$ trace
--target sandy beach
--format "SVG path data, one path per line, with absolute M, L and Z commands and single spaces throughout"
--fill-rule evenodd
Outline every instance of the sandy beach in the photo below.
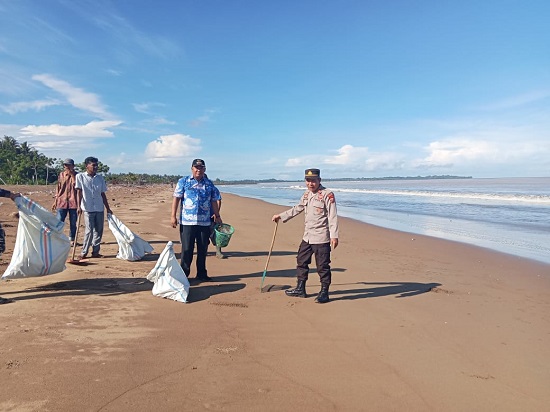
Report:
M 139 263 L 116 260 L 118 246 L 106 223 L 101 252 L 105 258 L 91 260 L 85 265 L 70 265 L 60 274 L 0 282 L 0 296 L 14 301 L 0 306 L 0 411 L 179 411 L 183 410 L 266 411 L 316 410 L 373 411 L 548 411 L 550 394 L 550 265 L 449 241 L 384 229 L 340 217 L 340 245 L 332 254 L 333 282 L 328 305 L 313 303 L 320 286 L 314 269 L 307 284 L 308 299 L 288 298 L 282 290 L 295 285 L 295 256 L 303 231 L 303 216 L 279 225 L 262 294 L 259 287 L 274 229 L 270 216 L 285 209 L 280 206 L 223 193 L 222 219 L 236 228 L 228 247 L 223 249 L 226 259 L 216 259 L 212 246 L 206 263 L 213 283 L 196 283 L 191 272 L 190 303 L 184 304 L 151 295 L 152 284 L 145 279 L 167 242 L 174 241 L 177 255 L 180 251 L 178 231 L 170 226 L 171 186 L 139 187 L 109 187 L 108 198 L 115 215 L 156 249 Z M 10 262 L 17 227 L 16 206 L 8 199 L 1 199 L 0 219 L 7 234 L 7 251 L 0 259 L 0 274 Z M 55 186 L 9 187 L 50 208 Z

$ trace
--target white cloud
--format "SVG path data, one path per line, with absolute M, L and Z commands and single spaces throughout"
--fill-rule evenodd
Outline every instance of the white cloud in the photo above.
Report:
M 198 153 L 201 149 L 200 143 L 201 143 L 200 139 L 193 138 L 187 135 L 179 134 L 169 135 L 161 136 L 157 139 L 149 143 L 146 148 L 145 154 L 149 161 L 156 161 L 173 158 L 181 158 Z
M 498 139 L 463 137 L 450 138 L 432 142 L 424 149 L 429 153 L 424 159 L 411 162 L 417 167 L 451 167 L 475 169 L 479 167 L 514 165 L 526 164 L 546 158 L 550 158 L 550 141 L 520 139 L 508 139 L 504 138 Z
M 216 113 L 218 111 L 214 109 L 206 109 L 203 114 L 194 119 L 190 122 L 191 126 L 196 127 L 198 127 L 202 125 L 211 121 L 212 119 L 212 115 Z
M 401 171 L 407 167 L 407 161 L 405 157 L 402 153 L 394 152 L 382 152 L 376 153 L 376 152 L 370 154 L 365 160 L 364 167 L 357 168 L 357 170 L 362 171 L 394 171 L 396 172 Z
M 21 125 L 11 124 L 0 124 L 0 128 L 1 132 L 0 137 L 5 136 L 3 135 L 10 136 L 15 137 L 16 139 L 19 134 L 21 129 Z
M 0 66 L 0 84 L 0 94 L 4 94 L 10 96 L 15 96 L 20 99 L 22 95 L 26 95 L 29 91 L 36 89 L 36 83 L 32 81 L 22 68 L 11 64 L 2 62 Z
M 90 142 L 79 141 L 75 140 L 36 140 L 32 142 L 32 146 L 38 150 L 41 151 L 58 153 L 61 149 L 65 154 L 68 149 L 73 151 L 84 150 L 88 150 L 93 147 L 98 146 Z
M 550 90 L 538 90 L 507 98 L 500 101 L 496 102 L 483 106 L 479 107 L 480 110 L 493 111 L 515 108 L 537 102 L 546 99 L 550 97 Z
M 285 167 L 308 167 L 315 164 L 320 163 L 321 161 L 322 156 L 320 155 L 307 155 L 305 156 L 297 157 L 288 159 L 285 164 Z M 309 165 L 308 166 L 303 166 L 305 165 Z
M 63 80 L 60 80 L 48 74 L 32 75 L 32 79 L 40 82 L 65 97 L 70 104 L 77 108 L 95 115 L 103 119 L 112 119 L 114 116 L 109 113 L 105 105 L 102 103 L 100 98 L 96 94 L 84 91 L 83 89 L 72 86 L 71 84 Z
M 337 150 L 338 155 L 325 158 L 324 163 L 328 164 L 341 165 L 348 165 L 353 163 L 360 162 L 367 158 L 369 150 L 368 147 L 355 147 L 349 144 L 343 146 Z
M 15 102 L 5 105 L 0 106 L 0 108 L 5 112 L 13 115 L 21 112 L 25 112 L 31 110 L 40 111 L 48 107 L 53 106 L 60 105 L 61 103 L 60 101 L 52 99 L 48 99 L 46 100 L 38 100 L 26 102 Z
M 147 53 L 152 56 L 168 59 L 178 55 L 180 51 L 179 45 L 169 38 L 152 33 L 145 33 L 140 31 L 133 26 L 124 18 L 113 13 L 104 13 L 101 16 L 94 12 L 94 22 L 97 26 L 106 31 L 109 35 L 118 40 L 121 44 L 126 45 L 133 43 Z
M 428 166 L 449 166 L 456 163 L 473 161 L 478 160 L 485 160 L 494 158 L 498 150 L 498 146 L 487 141 L 462 138 L 452 138 L 444 140 L 431 142 L 425 149 L 430 153 L 424 160 L 424 164 Z
M 376 152 L 370 151 L 368 147 L 358 147 L 347 144 L 336 150 L 337 155 L 325 155 L 321 154 L 309 155 L 287 159 L 285 167 L 307 167 L 322 166 L 326 165 L 327 170 L 357 172 L 397 170 L 401 170 L 405 165 L 405 156 L 397 152 Z M 346 168 L 342 169 L 343 165 Z
M 108 128 L 115 127 L 122 123 L 119 121 L 93 121 L 83 125 L 72 125 L 66 126 L 57 124 L 45 125 L 29 125 L 21 129 L 21 134 L 24 136 L 53 136 L 66 137 L 89 138 L 100 138 L 113 137 L 113 133 Z
M 118 77 L 122 75 L 123 73 L 123 72 L 118 70 L 112 69 L 107 69 L 107 73 L 108 73 L 114 76 Z
M 153 27 L 147 33 L 140 30 L 118 12 L 116 6 L 116 2 L 106 1 L 97 1 L 79 2 L 65 2 L 66 6 L 71 8 L 85 19 L 87 19 L 99 29 L 103 31 L 110 37 L 113 48 L 118 46 L 121 50 L 120 53 L 134 53 L 133 48 L 140 48 L 134 54 L 141 55 L 143 51 L 149 55 L 159 58 L 168 59 L 178 56 L 181 52 L 181 48 L 179 44 L 170 37 L 160 35 L 155 33 Z
M 140 113 L 145 114 L 154 114 L 154 110 L 153 109 L 157 107 L 161 107 L 159 108 L 165 107 L 165 104 L 161 103 L 153 102 L 149 102 L 151 103 L 133 103 L 134 110 Z
M 163 117 L 157 116 L 150 119 L 143 120 L 141 123 L 146 124 L 157 126 L 164 125 L 174 125 L 178 123 L 171 121 Z
M 503 174 L 520 176 L 527 175 L 547 175 L 550 164 L 550 140 L 548 132 L 542 132 L 539 128 L 525 127 L 500 127 L 483 125 L 483 127 L 475 128 L 452 135 L 432 139 L 422 145 L 411 145 L 405 142 L 388 150 L 383 149 L 375 151 L 368 147 L 346 144 L 335 150 L 336 154 L 316 153 L 290 158 L 284 163 L 287 169 L 296 169 L 310 167 L 321 167 L 325 172 L 325 176 L 337 176 L 348 177 L 360 174 L 372 176 L 402 176 L 407 175 L 450 174 L 482 176 L 494 176 Z

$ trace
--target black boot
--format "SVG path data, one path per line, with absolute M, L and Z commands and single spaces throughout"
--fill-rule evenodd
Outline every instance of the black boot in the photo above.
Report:
M 285 290 L 285 294 L 288 296 L 305 298 L 306 296 L 306 292 L 305 287 L 306 281 L 304 280 L 298 280 L 297 282 L 297 286 L 293 289 Z
M 329 302 L 329 286 L 327 285 L 322 285 L 319 293 L 315 299 L 315 302 L 318 303 L 325 303 Z

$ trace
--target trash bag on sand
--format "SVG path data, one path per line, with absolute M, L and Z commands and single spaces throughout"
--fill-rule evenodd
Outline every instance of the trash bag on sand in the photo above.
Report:
M 107 214 L 108 225 L 116 240 L 119 247 L 119 251 L 116 257 L 120 259 L 131 261 L 136 261 L 142 259 L 146 253 L 149 253 L 153 251 L 153 247 L 147 242 L 134 233 L 127 227 L 113 214 Z
M 70 240 L 63 232 L 64 222 L 62 222 L 52 213 L 23 195 L 14 199 L 19 212 L 19 220 L 12 260 L 2 276 L 3 279 L 41 276 L 60 272 L 66 269 L 65 265 L 70 249 Z
M 153 295 L 185 303 L 188 297 L 190 285 L 187 278 L 175 256 L 173 249 L 173 243 L 169 241 L 160 255 L 158 260 L 155 266 L 147 276 L 148 280 L 154 283 L 152 291 Z

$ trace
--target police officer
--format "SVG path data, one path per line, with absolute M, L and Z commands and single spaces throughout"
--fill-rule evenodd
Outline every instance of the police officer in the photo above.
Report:
M 288 296 L 299 297 L 306 297 L 305 285 L 307 280 L 312 256 L 314 253 L 317 270 L 320 277 L 321 289 L 315 300 L 316 303 L 325 303 L 329 301 L 329 287 L 331 283 L 330 252 L 338 246 L 338 227 L 336 201 L 333 192 L 321 185 L 320 169 L 305 169 L 305 179 L 307 190 L 297 205 L 282 213 L 273 216 L 272 221 L 277 222 L 281 220 L 285 222 L 305 211 L 305 228 L 303 238 L 298 250 L 297 259 L 297 287 L 284 291 Z

